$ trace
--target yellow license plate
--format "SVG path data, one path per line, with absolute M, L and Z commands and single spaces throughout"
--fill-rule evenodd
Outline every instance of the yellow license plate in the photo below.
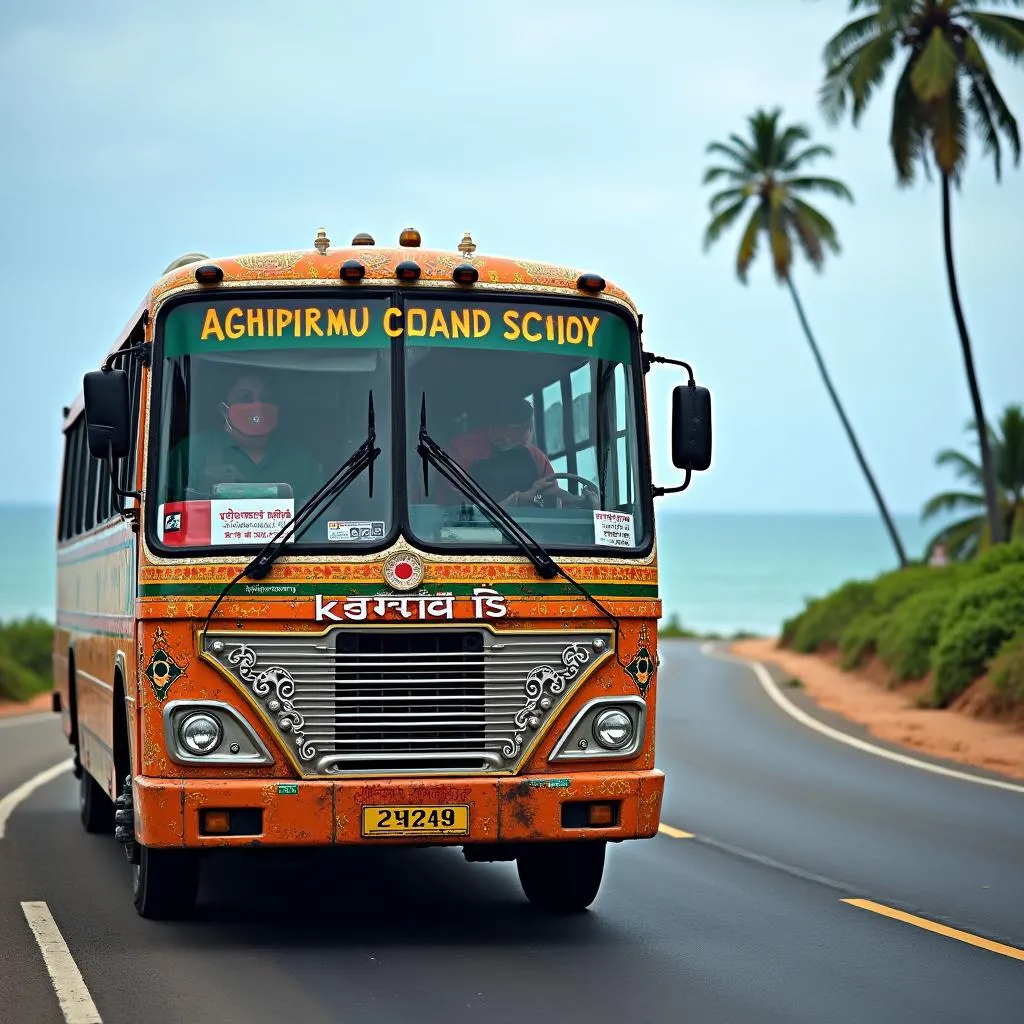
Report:
M 469 805 L 420 806 L 399 806 L 364 806 L 362 813 L 362 836 L 457 835 L 467 835 L 469 831 Z

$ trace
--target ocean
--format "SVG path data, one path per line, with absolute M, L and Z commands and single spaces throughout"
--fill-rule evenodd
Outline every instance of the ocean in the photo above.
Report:
M 729 634 L 741 629 L 766 635 L 776 633 L 784 620 L 802 609 L 806 599 L 822 595 L 850 578 L 869 578 L 897 565 L 888 538 L 878 517 L 868 514 L 675 513 L 658 515 L 662 596 L 666 617 L 676 614 L 683 626 L 699 631 Z M 55 588 L 54 513 L 53 507 L 0 505 L 0 535 L 4 541 L 4 570 L 0 577 L 0 622 L 35 614 L 53 621 Z M 915 516 L 899 516 L 896 521 L 910 557 L 918 557 L 934 526 L 923 526 Z

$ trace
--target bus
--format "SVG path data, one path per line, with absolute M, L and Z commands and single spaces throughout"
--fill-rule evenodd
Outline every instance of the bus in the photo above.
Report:
M 469 861 L 515 861 L 526 900 L 553 912 L 583 912 L 600 891 L 607 845 L 656 835 L 665 779 L 655 763 L 659 601 L 654 499 L 683 489 L 711 463 L 711 398 L 688 364 L 643 349 L 641 315 L 626 291 L 596 273 L 537 261 L 481 255 L 468 232 L 453 250 L 424 248 L 418 230 L 405 229 L 390 247 L 363 233 L 337 248 L 320 229 L 309 249 L 212 258 L 194 252 L 178 259 L 157 279 L 63 417 L 64 452 L 58 519 L 54 705 L 74 754 L 81 823 L 88 832 L 111 834 L 131 865 L 134 907 L 146 919 L 186 916 L 194 909 L 202 862 L 227 848 L 456 845 Z M 680 367 L 671 395 L 671 455 L 681 477 L 671 488 L 653 486 L 645 380 L 654 362 Z

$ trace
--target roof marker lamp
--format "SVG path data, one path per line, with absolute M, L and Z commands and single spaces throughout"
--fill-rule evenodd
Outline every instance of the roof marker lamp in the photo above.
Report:
M 340 268 L 340 279 L 347 282 L 358 282 L 364 278 L 366 270 L 364 264 L 358 260 L 350 259 L 344 262 Z
M 606 286 L 606 282 L 604 278 L 597 274 L 593 273 L 585 273 L 580 275 L 577 281 L 577 288 L 583 291 L 594 293 L 600 292 L 604 290 Z
M 203 264 L 195 270 L 194 275 L 197 282 L 204 285 L 215 285 L 221 283 L 224 277 L 224 272 L 219 266 L 212 264 Z
M 410 260 L 399 262 L 395 272 L 399 281 L 408 282 L 414 282 L 420 277 L 421 269 L 418 264 Z
M 471 285 L 477 282 L 479 276 L 479 272 L 477 268 L 467 263 L 456 266 L 452 274 L 453 279 L 457 284 L 466 285 Z

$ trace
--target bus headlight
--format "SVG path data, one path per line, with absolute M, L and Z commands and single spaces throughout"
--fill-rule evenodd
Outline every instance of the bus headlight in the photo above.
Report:
M 223 729 L 220 723 L 213 715 L 203 712 L 196 712 L 184 718 L 179 728 L 179 737 L 184 747 L 192 754 L 200 756 L 213 752 L 219 745 L 223 737 Z
M 617 750 L 629 744 L 633 738 L 634 732 L 634 726 L 630 717 L 623 711 L 617 708 L 610 708 L 600 713 L 595 719 L 593 729 L 594 738 L 607 750 Z

